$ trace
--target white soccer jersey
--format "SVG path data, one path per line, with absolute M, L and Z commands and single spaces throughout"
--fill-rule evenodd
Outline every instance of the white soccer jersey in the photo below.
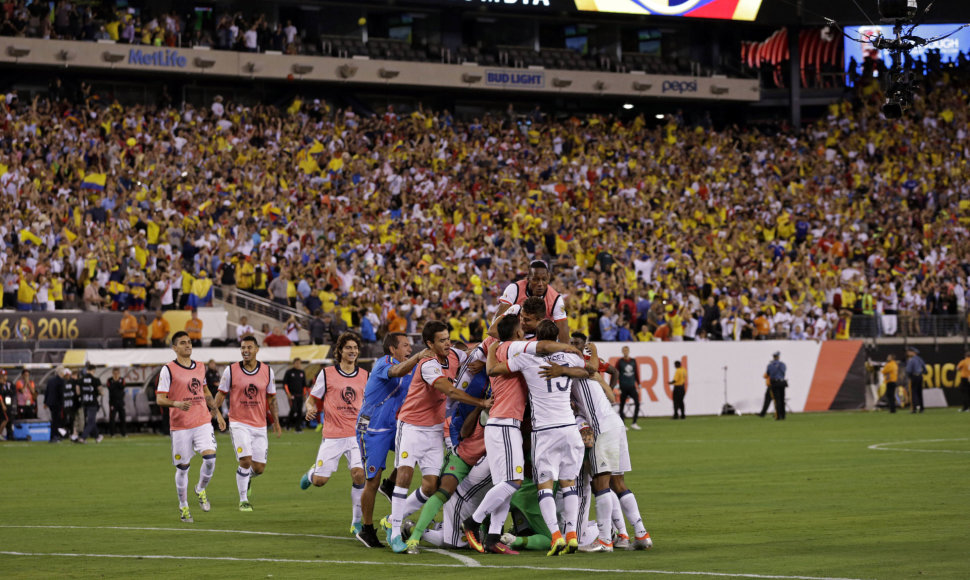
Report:
M 603 432 L 618 428 L 623 428 L 624 424 L 610 402 L 599 383 L 591 380 L 581 379 L 572 379 L 572 398 L 576 401 L 580 414 L 586 418 L 597 437 Z
M 551 363 L 573 367 L 585 367 L 585 361 L 577 355 L 561 352 L 546 356 L 539 356 L 528 353 L 534 348 L 512 357 L 507 364 L 511 372 L 520 372 L 527 383 L 531 407 L 533 430 L 574 424 L 574 415 L 570 405 L 571 381 L 570 377 L 560 377 L 553 379 L 544 379 L 539 374 L 541 368 Z

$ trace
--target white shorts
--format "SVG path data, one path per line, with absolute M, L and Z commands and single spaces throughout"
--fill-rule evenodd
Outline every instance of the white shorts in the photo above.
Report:
M 402 421 L 398 421 L 395 445 L 396 452 L 395 461 L 395 468 L 404 466 L 411 467 L 418 466 L 423 476 L 439 476 L 444 459 L 443 428 L 441 424 L 430 426 L 415 426 Z
M 522 480 L 524 476 L 524 463 L 522 434 L 518 422 L 513 419 L 490 419 L 484 429 L 484 436 L 488 463 L 492 480 L 496 482 Z
M 625 429 L 621 427 L 602 432 L 596 439 L 595 444 L 590 453 L 590 462 L 593 474 L 609 473 L 618 475 L 631 471 L 631 467 L 628 449 L 628 444 Z
M 323 439 L 319 447 L 313 472 L 315 476 L 328 477 L 338 468 L 340 457 L 346 456 L 349 469 L 359 468 L 363 469 L 361 454 L 357 439 L 354 435 L 350 437 Z
M 267 428 L 263 427 L 258 428 L 239 422 L 231 422 L 229 426 L 230 434 L 237 460 L 243 457 L 251 457 L 252 462 L 265 464 L 267 460 L 268 445 Z
M 195 452 L 201 453 L 207 450 L 216 451 L 217 445 L 211 422 L 191 429 L 171 431 L 172 449 L 172 459 L 174 465 L 188 465 Z
M 468 474 L 458 486 L 455 492 L 443 506 L 442 519 L 443 544 L 447 547 L 458 548 L 466 546 L 466 542 L 461 527 L 461 522 L 469 517 L 474 513 L 484 496 L 492 486 L 487 458 L 483 457 L 471 469 Z
M 546 428 L 532 433 L 533 464 L 534 480 L 537 484 L 552 480 L 574 480 L 578 478 L 584 457 L 585 448 L 578 428 L 575 424 L 559 427 Z

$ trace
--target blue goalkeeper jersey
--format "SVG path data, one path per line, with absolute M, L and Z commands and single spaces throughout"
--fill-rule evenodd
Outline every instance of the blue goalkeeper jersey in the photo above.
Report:
M 413 374 L 413 370 L 404 377 L 389 377 L 388 370 L 399 362 L 388 354 L 375 361 L 365 387 L 363 402 L 360 409 L 359 417 L 369 417 L 368 432 L 377 432 L 388 431 L 396 429 L 396 415 L 407 393 Z

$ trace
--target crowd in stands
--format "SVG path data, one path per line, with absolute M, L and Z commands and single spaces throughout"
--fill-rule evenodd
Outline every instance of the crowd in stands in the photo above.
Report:
M 751 338 L 847 338 L 853 320 L 870 317 L 884 335 L 923 333 L 940 314 L 963 329 L 970 270 L 968 166 L 968 86 L 966 69 L 927 76 L 931 90 L 918 96 L 911 111 L 900 121 L 886 121 L 879 112 L 883 99 L 876 85 L 867 85 L 802 132 L 692 126 L 676 114 L 655 127 L 640 117 L 587 116 L 556 120 L 510 114 L 460 121 L 444 110 L 364 116 L 298 97 L 287 109 L 226 103 L 218 98 L 208 106 L 125 107 L 86 91 L 73 96 L 59 86 L 50 97 L 22 103 L 15 91 L 3 96 L 0 124 L 0 254 L 4 309 L 64 308 L 150 310 L 207 306 L 220 286 L 225 297 L 244 290 L 309 313 L 311 339 L 324 342 L 344 328 L 360 330 L 367 342 L 387 331 L 415 331 L 428 319 L 447 320 L 456 339 L 480 340 L 505 285 L 524 276 L 532 259 L 544 259 L 552 266 L 553 286 L 565 294 L 570 327 L 599 340 L 733 340 Z
M 79 3 L 69 0 L 62 0 L 55 3 L 31 3 L 24 0 L 11 0 L 4 3 L 0 15 L 0 35 L 87 41 L 110 40 L 127 44 L 166 47 L 200 46 L 226 50 L 261 52 L 272 50 L 288 54 L 301 53 L 301 39 L 292 21 L 270 23 L 264 13 L 246 19 L 240 12 L 223 14 L 213 19 L 211 10 L 197 10 L 187 19 L 174 10 L 157 15 L 141 14 L 135 10 L 106 3 Z

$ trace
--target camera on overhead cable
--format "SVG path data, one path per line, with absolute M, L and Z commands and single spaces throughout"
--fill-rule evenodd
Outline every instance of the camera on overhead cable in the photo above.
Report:
M 912 20 L 916 16 L 918 9 L 917 0 L 878 0 L 878 9 L 882 20 L 888 22 Z

